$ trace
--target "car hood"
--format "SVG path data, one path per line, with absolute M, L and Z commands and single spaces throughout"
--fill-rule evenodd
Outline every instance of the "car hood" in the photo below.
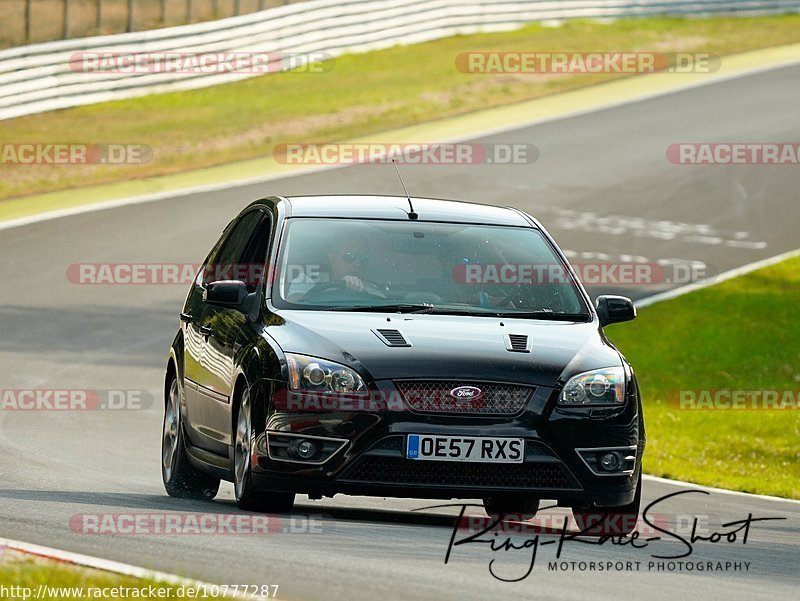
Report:
M 605 338 L 596 323 L 580 323 L 507 318 L 371 313 L 344 313 L 320 311 L 280 311 L 280 325 L 269 326 L 267 331 L 285 352 L 299 353 L 324 358 L 350 366 L 373 380 L 394 379 L 427 379 L 438 378 L 514 382 L 552 387 L 562 378 L 596 368 L 621 365 L 620 356 Z M 389 347 L 374 331 L 379 329 L 398 330 L 411 346 Z M 506 345 L 506 334 L 528 335 L 531 352 L 510 352 Z

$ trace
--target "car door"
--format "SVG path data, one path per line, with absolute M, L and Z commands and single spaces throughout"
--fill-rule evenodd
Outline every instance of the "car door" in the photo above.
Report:
M 203 340 L 203 357 L 197 380 L 197 405 L 196 426 L 202 437 L 202 447 L 223 455 L 227 455 L 227 447 L 232 444 L 231 417 L 231 398 L 233 393 L 235 370 L 235 358 L 238 351 L 237 339 L 248 317 L 238 309 L 215 306 L 203 302 L 203 308 L 198 320 L 198 328 Z M 271 218 L 261 210 L 255 210 L 244 215 L 231 231 L 230 237 L 220 250 L 214 264 L 209 266 L 204 273 L 204 286 L 214 281 L 226 279 L 246 281 L 250 293 L 255 292 L 258 283 L 257 276 L 263 271 L 270 234 Z
M 207 280 L 214 280 L 212 271 L 222 248 L 226 245 L 236 221 L 227 226 L 219 240 L 212 249 L 196 277 L 180 317 L 184 343 L 183 363 L 184 367 L 184 404 L 182 408 L 188 439 L 193 446 L 208 447 L 206 429 L 203 424 L 207 420 L 205 398 L 200 396 L 198 383 L 204 380 L 206 336 L 208 332 L 203 323 L 207 307 L 203 300 L 204 285 Z

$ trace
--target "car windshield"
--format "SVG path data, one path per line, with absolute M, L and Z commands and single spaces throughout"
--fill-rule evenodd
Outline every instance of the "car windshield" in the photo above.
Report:
M 586 319 L 588 310 L 566 267 L 541 232 L 533 228 L 403 221 L 303 218 L 289 219 L 284 235 L 272 296 L 274 305 L 279 308 L 342 311 L 380 311 L 483 315 L 504 315 L 542 319 Z

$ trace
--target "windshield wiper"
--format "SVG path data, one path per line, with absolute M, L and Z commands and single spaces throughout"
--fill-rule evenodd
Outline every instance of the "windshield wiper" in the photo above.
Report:
M 502 317 L 517 318 L 526 318 L 548 320 L 573 321 L 586 321 L 591 316 L 587 313 L 557 313 L 550 310 L 538 310 L 536 311 L 508 311 L 495 314 Z
M 368 305 L 364 306 L 349 306 L 331 307 L 327 310 L 334 311 L 359 312 L 387 312 L 410 313 L 429 313 L 434 310 L 434 306 L 427 303 L 397 303 L 393 304 Z
M 415 314 L 458 315 L 492 317 L 521 318 L 563 321 L 584 321 L 589 319 L 589 313 L 556 313 L 551 310 L 523 311 L 504 311 L 482 310 L 478 308 L 462 308 L 441 306 L 425 303 L 397 303 L 388 304 L 357 306 L 346 306 L 330 307 L 328 311 L 357 312 L 393 312 L 409 314 Z
M 590 315 L 586 313 L 556 313 L 551 310 L 523 311 L 506 311 L 471 309 L 466 309 L 442 307 L 435 307 L 429 312 L 434 314 L 469 315 L 467 316 L 508 318 L 535 319 L 561 321 L 587 321 Z

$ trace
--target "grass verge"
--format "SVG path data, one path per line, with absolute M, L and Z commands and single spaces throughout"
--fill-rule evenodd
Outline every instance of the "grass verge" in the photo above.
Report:
M 795 258 L 729 281 L 642 309 L 636 322 L 610 327 L 607 334 L 635 367 L 643 396 L 648 442 L 643 468 L 650 474 L 743 491 L 800 499 L 800 410 L 715 410 L 681 409 L 666 401 L 674 391 L 706 389 L 753 390 L 793 390 L 795 401 L 800 393 L 800 320 L 797 316 L 797 300 L 800 295 L 800 258 Z
M 185 599 L 190 598 L 188 588 L 148 579 L 141 579 L 83 567 L 42 560 L 23 559 L 16 557 L 10 560 L 3 559 L 0 563 L 0 586 L 4 592 L 3 597 L 24 601 L 39 598 L 51 601 L 85 599 Z M 217 599 L 225 599 L 216 589 L 208 588 L 205 593 L 208 598 Z M 203 598 L 202 591 L 193 598 Z
M 518 31 L 453 37 L 432 42 L 337 58 L 333 69 L 324 73 L 278 73 L 199 90 L 150 96 L 35 115 L 2 122 L 2 143 L 96 143 L 145 145 L 152 148 L 153 159 L 145 164 L 117 166 L 9 165 L 0 160 L 0 200 L 56 190 L 143 178 L 269 156 L 277 144 L 293 142 L 331 142 L 581 88 L 623 77 L 618 74 L 467 74 L 456 69 L 455 60 L 460 53 L 477 51 L 600 52 L 707 52 L 723 56 L 800 41 L 800 14 L 768 17 L 695 19 L 653 18 L 610 22 L 570 21 L 557 28 L 534 24 Z

